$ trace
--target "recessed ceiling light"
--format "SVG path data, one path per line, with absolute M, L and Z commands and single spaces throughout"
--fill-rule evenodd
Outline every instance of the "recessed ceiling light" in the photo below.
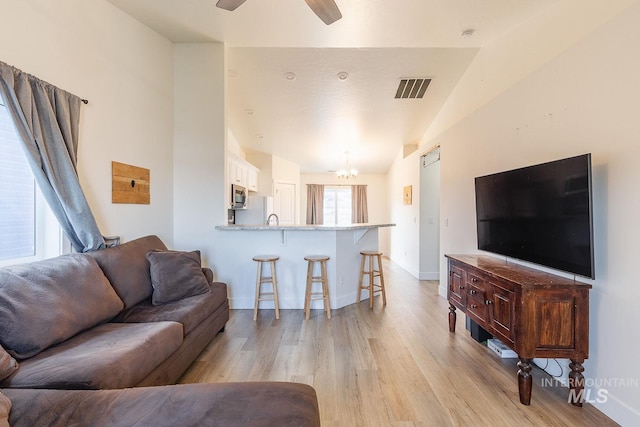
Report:
M 263 139 L 264 137 L 264 135 L 262 134 L 256 134 L 256 138 L 259 139 Z
M 237 71 L 233 70 L 228 70 L 228 76 L 233 78 L 238 77 L 239 73 Z
M 254 110 L 247 108 L 249 109 L 245 109 L 245 113 L 248 115 L 252 115 L 254 114 Z
M 286 80 L 295 80 L 296 76 L 293 72 L 285 72 L 284 75 L 283 75 Z
M 349 75 L 347 72 L 343 71 L 337 74 L 337 78 L 340 80 L 344 81 L 344 80 L 348 79 Z
M 475 30 L 473 29 L 467 29 L 463 31 L 462 30 L 461 36 L 465 38 L 472 37 L 475 32 Z

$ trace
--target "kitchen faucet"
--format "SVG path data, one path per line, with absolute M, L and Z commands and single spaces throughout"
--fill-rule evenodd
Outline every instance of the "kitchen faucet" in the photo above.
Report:
M 279 219 L 277 215 L 278 214 L 273 213 L 269 215 L 266 222 L 266 225 L 271 225 L 271 218 L 274 217 L 275 217 L 276 225 L 277 227 L 279 224 Z

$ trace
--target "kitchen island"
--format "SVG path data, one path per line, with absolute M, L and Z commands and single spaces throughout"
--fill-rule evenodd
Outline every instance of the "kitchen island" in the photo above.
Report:
M 303 309 L 307 266 L 304 255 L 325 255 L 330 257 L 327 266 L 331 308 L 337 309 L 356 302 L 360 263 L 360 250 L 378 250 L 378 228 L 389 227 L 396 224 L 370 224 L 366 223 L 334 226 L 318 225 L 236 225 L 216 226 L 220 252 L 224 251 L 225 265 L 217 266 L 218 279 L 227 283 L 229 287 L 229 301 L 232 309 L 253 309 L 255 292 L 256 264 L 251 257 L 258 255 L 276 255 L 280 257 L 276 267 L 277 273 L 280 309 Z M 260 309 L 273 308 L 273 302 L 261 302 Z M 311 309 L 322 308 L 322 301 L 314 301 Z M 361 296 L 368 298 L 367 292 L 363 292 Z

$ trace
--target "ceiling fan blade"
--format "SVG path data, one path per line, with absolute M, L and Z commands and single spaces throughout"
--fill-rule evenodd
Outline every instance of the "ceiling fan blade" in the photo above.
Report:
M 216 5 L 218 7 L 229 11 L 233 11 L 234 10 L 245 2 L 247 0 L 219 0 Z
M 334 0 L 304 0 L 307 4 L 314 12 L 325 24 L 329 25 L 343 17 L 339 9 Z

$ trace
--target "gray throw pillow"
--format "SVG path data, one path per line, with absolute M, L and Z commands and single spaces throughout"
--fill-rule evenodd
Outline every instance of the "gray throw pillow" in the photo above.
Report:
M 205 293 L 210 291 L 210 287 L 201 267 L 200 251 L 185 252 L 177 251 L 151 251 L 147 253 L 147 258 L 150 264 L 150 276 L 153 289 L 152 300 L 152 305 L 158 305 Z
M 0 381 L 5 379 L 18 369 L 18 365 L 16 360 L 12 356 L 6 352 L 0 344 Z

